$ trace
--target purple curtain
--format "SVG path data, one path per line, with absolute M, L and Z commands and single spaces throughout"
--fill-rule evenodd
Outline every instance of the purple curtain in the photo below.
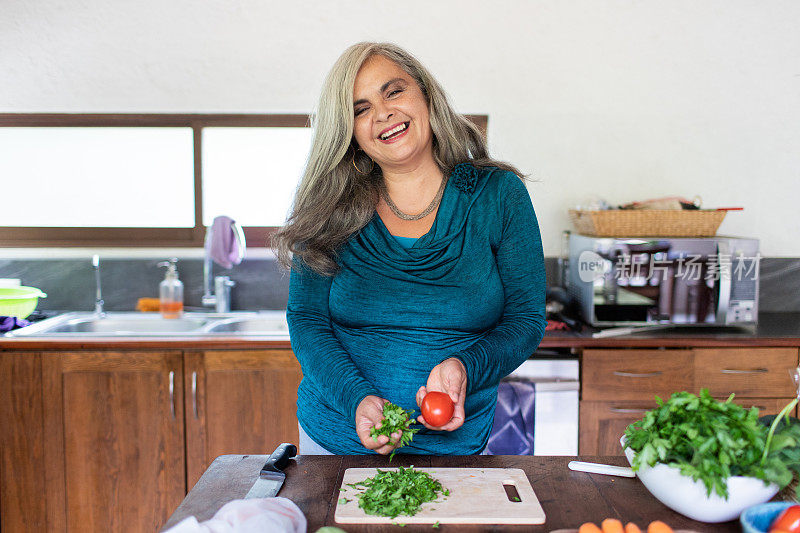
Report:
M 501 381 L 498 388 L 498 399 L 494 417 L 493 426 L 487 446 L 487 453 L 493 455 L 534 455 L 535 383 L 520 381 Z

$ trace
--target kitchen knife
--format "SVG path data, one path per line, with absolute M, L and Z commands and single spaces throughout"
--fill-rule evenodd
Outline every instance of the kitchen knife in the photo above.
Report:
M 262 468 L 258 478 L 244 499 L 273 497 L 277 495 L 282 486 L 285 479 L 285 474 L 282 470 L 287 466 L 290 459 L 296 456 L 297 450 L 296 446 L 290 443 L 281 443 L 270 456 Z

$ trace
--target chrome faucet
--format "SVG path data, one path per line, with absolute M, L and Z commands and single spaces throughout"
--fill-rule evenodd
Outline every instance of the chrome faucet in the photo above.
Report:
M 104 301 L 102 298 L 100 274 L 100 260 L 99 255 L 95 254 L 92 259 L 92 263 L 95 275 L 96 292 L 95 297 L 95 314 L 101 317 L 105 316 L 104 307 Z
M 231 288 L 237 284 L 227 276 L 217 276 L 214 278 L 215 294 L 215 310 L 219 313 L 226 313 L 230 311 L 231 297 Z
M 213 278 L 214 284 L 214 293 L 212 294 L 211 276 L 213 266 L 210 251 L 213 234 L 213 226 L 207 227 L 204 246 L 204 256 L 203 279 L 204 293 L 202 297 L 202 306 L 214 306 L 217 313 L 225 313 L 230 311 L 230 304 L 231 300 L 230 295 L 231 288 L 237 284 L 227 276 L 217 276 Z M 239 262 L 244 257 L 245 241 L 243 230 L 238 224 L 234 224 L 235 237 L 239 242 L 239 247 L 240 253 Z
M 214 276 L 214 294 L 211 294 L 209 286 L 209 273 L 211 267 L 208 260 L 204 266 L 204 282 L 205 292 L 202 298 L 202 302 L 203 306 L 214 306 L 217 313 L 226 313 L 230 311 L 230 296 L 231 288 L 237 284 L 227 276 Z

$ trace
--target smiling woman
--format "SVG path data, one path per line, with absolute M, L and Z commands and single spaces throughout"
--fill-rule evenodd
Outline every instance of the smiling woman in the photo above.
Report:
M 381 167 L 385 178 L 388 171 L 401 170 L 408 164 L 420 164 L 429 159 L 424 156 L 431 152 L 432 134 L 426 98 L 414 80 L 394 62 L 383 56 L 376 55 L 369 58 L 360 69 L 353 88 L 355 122 L 353 135 L 359 148 Z
M 354 87 L 354 112 L 355 116 L 354 139 L 360 149 L 382 168 L 383 180 L 379 185 L 380 197 L 378 212 L 392 234 L 406 238 L 417 238 L 429 230 L 432 224 L 431 215 L 441 200 L 446 180 L 431 156 L 433 137 L 426 98 L 420 86 L 392 60 L 380 55 L 374 55 L 365 61 L 358 73 Z M 421 178 L 415 183 L 404 175 L 407 168 L 415 168 Z M 403 210 L 392 200 L 391 188 Z M 426 207 L 424 204 L 428 198 L 432 198 Z
M 477 454 L 485 448 L 492 425 L 498 383 L 533 353 L 544 333 L 544 266 L 538 224 L 520 172 L 510 165 L 490 158 L 481 131 L 451 108 L 441 87 L 419 61 L 397 46 L 385 43 L 358 43 L 345 51 L 326 78 L 316 116 L 311 152 L 287 224 L 275 237 L 279 260 L 292 269 L 287 314 L 292 348 L 302 367 L 304 377 L 298 391 L 298 414 L 302 454 L 324 451 L 342 454 L 389 453 L 408 440 L 401 432 L 371 437 L 383 422 L 383 405 L 388 401 L 408 411 L 423 404 L 430 391 L 446 395 L 453 404 L 452 415 L 435 420 L 435 426 L 421 416 L 416 419 L 423 427 L 401 451 L 418 454 Z
M 425 114 L 417 122 L 427 122 L 431 138 L 430 152 L 440 174 L 449 173 L 459 162 L 470 161 L 480 166 L 493 166 L 523 176 L 513 165 L 490 158 L 485 141 L 486 116 L 463 116 L 453 110 L 442 87 L 420 62 L 401 48 L 389 43 L 359 43 L 348 48 L 335 63 L 325 80 L 317 108 L 311 116 L 314 133 L 308 161 L 287 223 L 274 240 L 278 255 L 284 265 L 291 265 L 290 254 L 300 255 L 305 263 L 318 273 L 333 274 L 339 267 L 333 259 L 336 248 L 371 219 L 386 178 L 382 169 L 368 154 L 373 149 L 360 146 L 372 142 L 372 132 L 355 133 L 376 120 L 369 108 L 402 96 L 398 91 L 410 90 L 423 96 L 424 109 L 420 108 L 418 99 L 415 111 Z M 376 135 L 401 124 L 384 123 Z M 389 112 L 389 118 L 397 117 L 397 113 Z

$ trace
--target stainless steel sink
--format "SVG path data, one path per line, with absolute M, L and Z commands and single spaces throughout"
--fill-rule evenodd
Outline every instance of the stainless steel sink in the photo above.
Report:
M 101 315 L 89 312 L 66 313 L 5 334 L 10 337 L 113 337 L 132 336 L 136 337 L 171 336 L 216 336 L 227 335 L 250 336 L 274 336 L 289 337 L 284 311 L 266 311 L 262 312 L 199 313 L 190 312 L 184 313 L 182 317 L 174 319 L 163 319 L 159 313 L 111 312 Z
M 245 318 L 243 317 L 231 318 L 212 323 L 204 328 L 208 333 L 232 333 L 246 335 L 288 335 L 288 327 L 284 316 L 278 317 L 255 317 Z
M 183 318 L 171 320 L 159 319 L 152 319 L 148 317 L 144 319 L 130 318 L 76 318 L 46 331 L 50 333 L 106 333 L 117 334 L 142 333 L 169 333 L 198 331 L 207 321 L 193 318 Z

